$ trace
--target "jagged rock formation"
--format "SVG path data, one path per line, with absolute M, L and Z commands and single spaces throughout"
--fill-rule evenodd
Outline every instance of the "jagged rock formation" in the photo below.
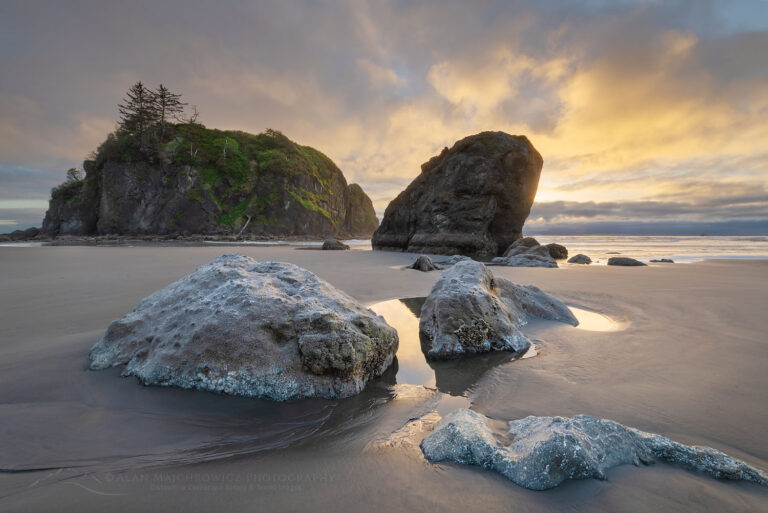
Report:
M 0 241 L 15 241 L 30 240 L 40 236 L 41 232 L 40 228 L 35 227 L 31 227 L 24 230 L 15 230 L 7 234 L 0 234 Z
M 633 258 L 627 257 L 610 257 L 608 260 L 607 265 L 612 266 L 646 266 L 646 264 Z
M 579 264 L 591 264 L 592 262 L 591 258 L 589 256 L 582 254 L 577 254 L 572 257 L 567 261 L 568 263 Z
M 482 132 L 459 141 L 422 165 L 421 174 L 396 198 L 388 206 L 381 224 L 372 238 L 373 249 L 393 250 L 437 254 L 461 254 L 483 259 L 499 256 L 512 242 L 521 237 L 523 225 L 530 211 L 536 192 L 543 161 L 540 155 L 525 136 L 514 136 L 501 132 Z
M 510 245 L 501 257 L 496 257 L 492 259 L 492 263 L 501 265 L 519 267 L 534 267 L 557 268 L 558 266 L 551 254 L 549 247 L 540 245 L 537 240 L 531 237 L 525 237 L 516 241 Z
M 419 327 L 421 341 L 427 357 L 431 359 L 445 359 L 458 358 L 464 355 L 499 350 L 522 352 L 530 348 L 530 342 L 518 329 L 530 317 L 538 317 L 565 322 L 575 325 L 579 323 L 567 307 L 557 299 L 532 286 L 520 286 L 503 279 L 496 279 L 486 266 L 473 260 L 465 260 L 457 263 L 445 271 L 433 288 L 422 306 Z
M 279 132 L 270 130 L 256 136 L 242 132 L 208 129 L 197 123 L 168 126 L 173 135 L 153 153 L 140 148 L 132 137 L 119 133 L 111 134 L 91 159 L 84 162 L 85 179 L 68 182 L 53 191 L 42 230 L 46 235 L 239 234 L 246 236 L 314 236 L 369 237 L 378 225 L 371 201 L 357 184 L 348 185 L 342 173 L 330 159 L 315 149 L 296 144 Z
M 704 473 L 719 479 L 746 480 L 768 487 L 768 476 L 762 471 L 712 448 L 697 446 L 686 446 L 662 436 L 637 430 L 609 420 L 602 420 L 584 415 L 572 417 L 527 417 L 523 419 L 510 421 L 508 433 L 494 432 L 488 418 L 471 410 L 459 409 L 452 412 L 437 423 L 433 431 L 421 443 L 422 452 L 431 462 L 450 461 L 494 470 L 521 486 L 535 490 L 543 490 L 555 487 L 568 479 L 605 479 L 605 472 L 612 467 L 623 464 L 648 464 L 656 459 L 680 465 L 687 469 Z M 511 443 L 503 440 L 514 437 Z
M 222 256 L 141 301 L 133 311 L 110 325 L 102 339 L 94 346 L 89 355 L 91 370 L 124 365 L 123 375 L 134 375 L 144 384 L 188 388 L 278 400 L 311 397 L 339 398 L 356 394 L 364 388 L 367 381 L 382 374 L 392 362 L 398 346 L 397 332 L 379 316 L 310 272 L 292 264 L 259 261 L 237 254 Z

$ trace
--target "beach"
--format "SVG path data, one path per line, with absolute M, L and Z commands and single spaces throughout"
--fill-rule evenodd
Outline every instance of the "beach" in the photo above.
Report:
M 143 298 L 221 254 L 238 252 L 260 260 L 291 262 L 309 270 L 368 306 L 392 299 L 425 297 L 441 274 L 402 269 L 419 255 L 377 251 L 302 251 L 290 246 L 211 247 L 0 247 L 0 440 L 0 511 L 178 510 L 186 508 L 227 511 L 481 511 L 768 511 L 768 489 L 749 483 L 720 481 L 662 463 L 646 467 L 621 466 L 608 471 L 608 480 L 571 481 L 544 493 L 526 490 L 489 471 L 452 464 L 433 465 L 405 451 L 366 451 L 369 442 L 392 432 L 434 406 L 434 397 L 399 395 L 396 368 L 370 383 L 361 395 L 337 401 L 314 399 L 282 403 L 170 388 L 142 387 L 133 377 L 121 378 L 119 370 L 87 371 L 87 353 L 111 322 L 129 312 Z M 529 325 L 527 335 L 536 342 L 538 356 L 514 361 L 502 355 L 481 356 L 461 367 L 451 361 L 433 366 L 442 410 L 465 405 L 494 419 L 509 420 L 532 415 L 591 415 L 663 435 L 682 443 L 713 447 L 768 471 L 768 372 L 768 338 L 764 325 L 768 300 L 768 261 L 731 259 L 632 268 L 569 265 L 559 269 L 491 267 L 494 274 L 517 283 L 534 284 L 572 306 L 608 316 L 622 328 L 612 331 L 592 331 L 549 322 Z

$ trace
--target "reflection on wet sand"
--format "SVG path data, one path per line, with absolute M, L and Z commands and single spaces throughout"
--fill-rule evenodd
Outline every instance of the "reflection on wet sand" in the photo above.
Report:
M 626 328 L 626 323 L 617 321 L 599 313 L 592 311 L 574 307 L 568 307 L 580 323 L 576 328 L 589 331 L 619 331 Z

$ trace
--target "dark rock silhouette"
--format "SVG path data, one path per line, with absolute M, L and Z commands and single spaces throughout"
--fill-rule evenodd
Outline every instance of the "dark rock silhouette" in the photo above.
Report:
M 323 250 L 349 250 L 351 247 L 337 239 L 333 238 L 328 238 L 324 240 L 322 247 Z
M 430 257 L 425 255 L 422 255 L 408 268 L 426 272 L 437 270 L 441 270 L 443 268 L 437 265 L 432 261 Z
M 543 161 L 541 156 L 525 136 L 514 136 L 501 132 L 484 132 L 462 139 L 422 165 L 421 174 L 396 198 L 388 206 L 381 224 L 374 234 L 372 244 L 375 249 L 454 255 L 459 254 L 485 259 L 500 255 L 513 242 L 522 236 L 522 229 L 535 197 Z
M 567 259 L 568 257 L 568 251 L 566 247 L 562 245 L 555 243 L 551 243 L 544 246 L 547 248 L 550 255 L 554 260 Z
M 628 257 L 610 257 L 608 260 L 607 265 L 612 266 L 646 266 L 647 264 L 632 258 Z

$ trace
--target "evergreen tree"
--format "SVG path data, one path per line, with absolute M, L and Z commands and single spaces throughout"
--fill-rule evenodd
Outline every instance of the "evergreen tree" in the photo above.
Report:
M 154 107 L 160 122 L 160 137 L 162 141 L 166 134 L 166 122 L 171 119 L 178 119 L 183 114 L 186 103 L 181 101 L 181 94 L 173 93 L 161 83 L 158 88 L 153 94 Z
M 77 182 L 84 179 L 84 172 L 78 169 L 74 168 L 69 168 L 66 174 L 66 178 L 65 183 L 70 183 Z
M 137 138 L 141 149 L 145 148 L 149 138 L 153 124 L 157 122 L 159 115 L 155 98 L 155 93 L 145 87 L 140 80 L 129 89 L 123 102 L 118 106 L 121 117 L 120 122 L 120 129 L 129 134 Z

